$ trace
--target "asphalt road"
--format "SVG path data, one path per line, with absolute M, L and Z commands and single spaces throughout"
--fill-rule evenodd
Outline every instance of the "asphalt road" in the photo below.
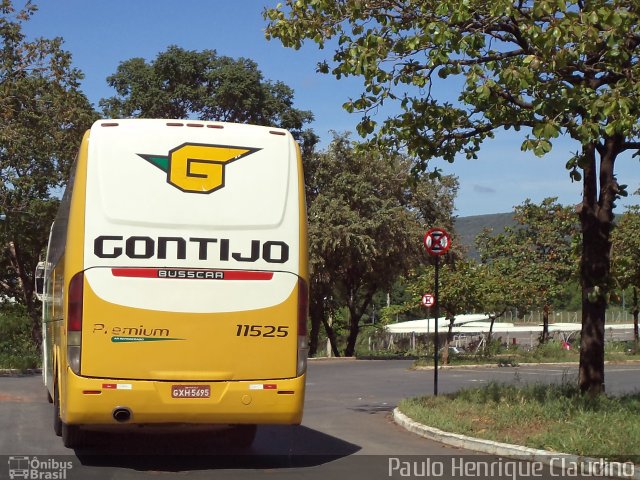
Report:
M 65 462 L 70 462 L 63 479 L 86 479 L 173 478 L 177 475 L 190 478 L 295 478 L 332 480 L 336 476 L 348 478 L 405 478 L 400 468 L 414 466 L 429 469 L 424 460 L 443 463 L 449 459 L 474 453 L 441 445 L 410 433 L 391 422 L 390 413 L 402 397 L 429 394 L 433 391 L 433 370 L 410 370 L 411 361 L 369 361 L 328 360 L 310 362 L 303 426 L 298 427 L 266 426 L 260 428 L 254 446 L 247 452 L 236 451 L 225 445 L 224 436 L 207 431 L 195 431 L 176 434 L 155 431 L 133 432 L 123 435 L 107 432 L 91 435 L 92 446 L 74 451 L 65 448 L 52 429 L 52 405 L 48 404 L 40 376 L 0 377 L 0 478 L 9 478 L 9 467 L 17 465 L 18 457 L 45 462 L 39 470 L 50 473 Z M 554 366 L 523 366 L 516 368 L 445 369 L 439 372 L 439 392 L 445 393 L 491 381 L 574 381 L 578 369 Z M 607 366 L 607 391 L 626 392 L 636 390 L 640 384 L 640 365 Z M 482 455 L 482 461 L 504 461 Z

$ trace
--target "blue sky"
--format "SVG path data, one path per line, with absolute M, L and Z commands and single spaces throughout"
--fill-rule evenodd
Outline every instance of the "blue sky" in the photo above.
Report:
M 63 37 L 65 49 L 72 53 L 74 65 L 84 72 L 83 90 L 96 107 L 100 99 L 111 96 L 115 93 L 106 83 L 106 77 L 115 72 L 120 62 L 136 56 L 152 61 L 157 54 L 173 44 L 192 50 L 215 49 L 220 55 L 249 58 L 256 61 L 266 79 L 283 81 L 295 90 L 295 107 L 314 112 L 315 122 L 310 126 L 321 136 L 323 146 L 331 139 L 330 131 L 354 131 L 360 116 L 346 113 L 340 106 L 347 100 L 360 94 L 360 80 L 352 78 L 339 81 L 330 76 L 316 73 L 315 66 L 319 60 L 331 57 L 331 49 L 320 50 L 312 43 L 297 51 L 284 48 L 277 40 L 267 41 L 264 37 L 265 22 L 262 17 L 263 7 L 275 5 L 278 1 L 250 0 L 229 1 L 221 0 L 124 0 L 95 1 L 78 0 L 40 0 L 38 13 L 24 26 L 29 37 Z M 484 145 L 478 160 L 472 161 L 461 159 L 452 164 L 436 160 L 431 164 L 459 177 L 461 187 L 456 204 L 456 214 L 460 216 L 505 212 L 528 198 L 537 203 L 547 196 L 557 196 L 563 204 L 577 204 L 580 200 L 581 184 L 571 182 L 564 167 L 570 152 L 579 149 L 575 143 L 559 141 L 550 154 L 543 158 L 520 152 L 523 133 L 504 132 Z M 629 155 L 619 159 L 617 170 L 619 180 L 633 192 L 640 187 L 640 162 Z M 638 203 L 637 199 L 619 201 L 620 206 L 630 203 Z

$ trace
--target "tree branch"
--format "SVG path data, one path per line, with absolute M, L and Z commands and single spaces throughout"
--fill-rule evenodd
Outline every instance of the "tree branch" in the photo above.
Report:
M 489 62 L 502 60 L 519 56 L 524 54 L 525 52 L 522 48 L 517 50 L 489 55 L 475 59 L 463 60 L 452 60 L 449 64 L 453 66 L 470 66 L 482 64 Z
M 636 150 L 640 151 L 640 142 L 624 142 L 621 147 L 622 151 L 631 150 Z

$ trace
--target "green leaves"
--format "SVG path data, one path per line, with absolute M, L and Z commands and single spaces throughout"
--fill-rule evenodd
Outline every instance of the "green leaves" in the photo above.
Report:
M 426 175 L 411 176 L 412 163 L 409 159 L 396 153 L 366 145 L 352 143 L 346 135 L 336 135 L 328 148 L 305 159 L 312 281 L 315 285 L 322 284 L 322 288 L 312 289 L 311 293 L 327 291 L 342 305 L 348 305 L 353 336 L 348 341 L 355 342 L 360 314 L 377 291 L 386 292 L 399 277 L 423 260 L 423 248 L 421 244 L 425 223 L 441 219 L 446 225 L 450 224 L 457 183 L 452 177 L 443 176 L 440 180 L 429 180 Z
M 535 125 L 533 129 L 533 135 L 539 138 L 546 138 L 544 139 L 557 138 L 560 133 L 560 129 L 559 125 L 552 121 L 542 122 Z
M 640 208 L 636 206 L 630 207 L 620 216 L 612 233 L 612 269 L 613 275 L 621 289 L 623 290 L 630 286 L 640 287 L 640 234 Z
M 399 157 L 386 155 L 372 150 L 358 150 L 345 136 L 337 136 L 327 151 L 314 155 L 306 169 L 308 186 L 314 193 L 308 198 L 312 262 L 319 266 L 338 283 L 346 281 L 356 284 L 371 282 L 380 285 L 391 282 L 399 270 L 406 268 L 409 260 L 416 251 L 420 231 L 416 216 L 403 207 L 410 165 Z M 381 264 L 388 264 L 383 270 Z
M 291 130 L 298 140 L 303 139 L 303 127 L 313 120 L 313 113 L 293 108 L 294 91 L 284 83 L 265 80 L 256 63 L 246 58 L 235 59 L 218 55 L 214 50 L 192 51 L 175 46 L 171 46 L 149 63 L 139 58 L 130 59 L 122 62 L 115 73 L 107 79 L 109 84 L 116 89 L 117 95 L 99 101 L 106 116 L 116 117 L 169 118 L 193 118 L 277 126 Z
M 471 312 L 480 311 L 484 308 L 483 303 L 486 299 L 486 284 L 481 276 L 481 267 L 471 260 L 458 259 L 454 262 L 441 263 L 439 274 L 440 289 L 439 294 L 439 303 L 443 316 L 450 318 Z M 435 276 L 435 266 L 427 265 L 417 269 L 416 274 L 408 286 L 412 298 L 416 304 L 424 293 L 433 291 Z M 408 308 L 415 305 L 407 305 Z
M 332 73 L 338 77 L 356 75 L 362 78 L 367 101 L 346 102 L 348 111 L 360 111 L 365 117 L 358 131 L 394 148 L 406 148 L 425 163 L 429 158 L 440 157 L 452 162 L 458 152 L 473 158 L 489 131 L 499 128 L 532 128 L 531 136 L 524 139 L 522 148 L 542 157 L 551 151 L 553 140 L 566 133 L 582 145 L 599 142 L 616 135 L 623 135 L 631 141 L 640 139 L 640 121 L 640 88 L 637 83 L 639 64 L 637 36 L 640 14 L 631 0 L 612 3 L 565 0 L 470 2 L 462 0 L 395 2 L 393 12 L 381 5 L 364 2 L 342 2 L 295 0 L 266 11 L 268 37 L 281 39 L 288 46 L 310 38 L 320 45 L 336 35 L 340 46 L 334 51 Z M 395 94 L 402 112 L 372 129 L 369 119 L 371 110 Z M 434 93 L 443 91 L 459 100 L 453 107 Z M 457 118 L 441 116 L 450 108 L 458 110 Z M 431 108 L 418 110 L 428 102 L 432 104 Z M 577 180 L 578 172 L 572 169 L 572 178 Z M 330 72 L 326 63 L 320 71 Z M 459 85 L 464 86 L 457 92 L 451 90 Z
M 527 200 L 515 208 L 516 226 L 506 228 L 504 233 L 492 236 L 487 232 L 478 238 L 476 242 L 483 262 L 493 274 L 493 301 L 500 304 L 493 309 L 501 310 L 497 307 L 539 308 L 552 303 L 564 293 L 564 285 L 577 274 L 577 258 L 573 241 L 579 237 L 578 219 L 572 208 L 559 205 L 554 198 L 547 198 L 537 205 Z
M 62 49 L 62 38 L 28 41 L 22 31 L 22 26 L 36 10 L 28 1 L 23 11 L 16 11 L 11 0 L 2 0 L 0 7 L 0 34 L 4 45 L 0 53 L 0 116 L 2 123 L 0 130 L 0 210 L 7 218 L 0 223 L 0 297 L 12 297 L 24 304 L 35 323 L 34 332 L 40 321 L 32 296 L 32 275 L 40 254 L 46 247 L 49 229 L 58 204 L 57 195 L 67 178 L 83 134 L 97 117 L 87 98 L 78 88 L 83 75 L 72 66 L 71 55 Z
M 357 126 L 357 130 L 360 135 L 364 137 L 373 132 L 377 123 L 368 117 L 364 117 Z
M 536 138 L 532 139 L 527 136 L 527 138 L 520 147 L 524 151 L 532 151 L 536 156 L 541 157 L 550 152 L 552 148 L 551 142 L 545 139 Z

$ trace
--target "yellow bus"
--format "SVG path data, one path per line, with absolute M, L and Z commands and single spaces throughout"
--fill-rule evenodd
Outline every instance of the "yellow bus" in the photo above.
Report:
M 44 269 L 43 314 L 43 379 L 54 407 L 54 429 L 68 448 L 81 445 L 85 430 L 102 426 L 217 424 L 230 425 L 237 443 L 247 446 L 253 442 L 258 424 L 299 424 L 302 420 L 307 354 L 308 270 L 306 212 L 300 150 L 289 132 L 276 128 L 202 121 L 129 119 L 98 121 L 86 132 L 56 218 L 52 226 Z

